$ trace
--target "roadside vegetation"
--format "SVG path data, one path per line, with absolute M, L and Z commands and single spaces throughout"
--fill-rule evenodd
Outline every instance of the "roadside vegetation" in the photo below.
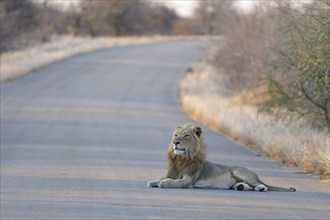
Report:
M 75 3 L 64 8 L 64 5 L 56 4 L 49 0 L 30 0 L 8 1 L 0 1 L 1 35 L 1 42 L 0 53 L 8 51 L 17 50 L 30 46 L 51 41 L 55 36 L 62 35 L 67 35 L 83 37 L 110 37 L 151 35 L 160 34 L 171 34 L 173 23 L 179 18 L 175 11 L 166 7 L 162 4 L 143 1 L 124 1 L 120 0 L 102 1 L 92 1 L 88 0 L 72 1 Z
M 208 54 L 204 62 L 197 64 L 185 76 L 180 85 L 182 106 L 194 118 L 240 142 L 253 148 L 260 154 L 287 165 L 300 167 L 301 172 L 317 174 L 325 181 L 329 181 L 330 173 L 330 129 L 329 122 L 330 100 L 330 15 L 330 0 L 319 0 L 304 4 L 297 5 L 289 1 L 264 2 L 255 5 L 255 9 L 247 13 L 239 13 L 235 8 L 233 2 L 226 1 L 208 2 L 204 23 L 207 31 L 224 35 L 224 41 L 219 42 Z M 222 10 L 231 12 L 222 14 L 221 23 L 216 23 L 217 13 Z M 206 1 L 199 5 L 199 10 L 205 8 Z M 198 19 L 197 14 L 194 19 Z

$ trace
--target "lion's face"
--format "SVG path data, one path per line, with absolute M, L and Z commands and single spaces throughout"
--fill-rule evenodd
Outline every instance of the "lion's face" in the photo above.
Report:
M 177 127 L 174 132 L 172 138 L 170 148 L 172 148 L 174 154 L 177 155 L 186 157 L 193 158 L 198 151 L 199 151 L 200 145 L 200 137 L 202 132 L 201 128 L 189 123 L 182 126 Z

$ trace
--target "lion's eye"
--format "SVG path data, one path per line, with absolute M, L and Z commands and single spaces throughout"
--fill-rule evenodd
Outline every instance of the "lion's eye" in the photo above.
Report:
M 190 137 L 191 136 L 187 134 L 183 136 L 185 137 L 184 138 Z
M 173 136 L 177 137 L 179 135 L 176 134 Z

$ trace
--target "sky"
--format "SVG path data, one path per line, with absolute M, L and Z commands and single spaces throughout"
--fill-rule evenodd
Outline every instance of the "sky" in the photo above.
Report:
M 175 10 L 180 16 L 187 17 L 192 15 L 196 6 L 198 5 L 198 0 L 160 0 L 163 2 L 169 7 Z M 253 5 L 253 1 L 249 0 L 239 0 L 237 3 L 238 8 L 245 10 L 250 10 Z
M 192 15 L 194 10 L 198 3 L 198 1 L 194 0 L 166 0 L 164 1 L 163 1 L 167 6 L 175 10 L 180 16 L 187 17 Z

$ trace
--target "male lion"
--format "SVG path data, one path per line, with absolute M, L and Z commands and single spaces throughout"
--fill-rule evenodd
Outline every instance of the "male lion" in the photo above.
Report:
M 147 185 L 149 187 L 172 188 L 190 188 L 225 189 L 244 190 L 267 191 L 280 191 L 291 192 L 295 191 L 294 187 L 289 189 L 280 187 L 276 187 L 268 185 L 259 180 L 258 176 L 253 172 L 243 167 L 229 166 L 219 165 L 206 161 L 206 147 L 203 141 L 202 132 L 201 128 L 196 126 L 192 123 L 188 123 L 175 129 L 167 154 L 168 166 L 167 176 L 155 181 L 149 181 Z

